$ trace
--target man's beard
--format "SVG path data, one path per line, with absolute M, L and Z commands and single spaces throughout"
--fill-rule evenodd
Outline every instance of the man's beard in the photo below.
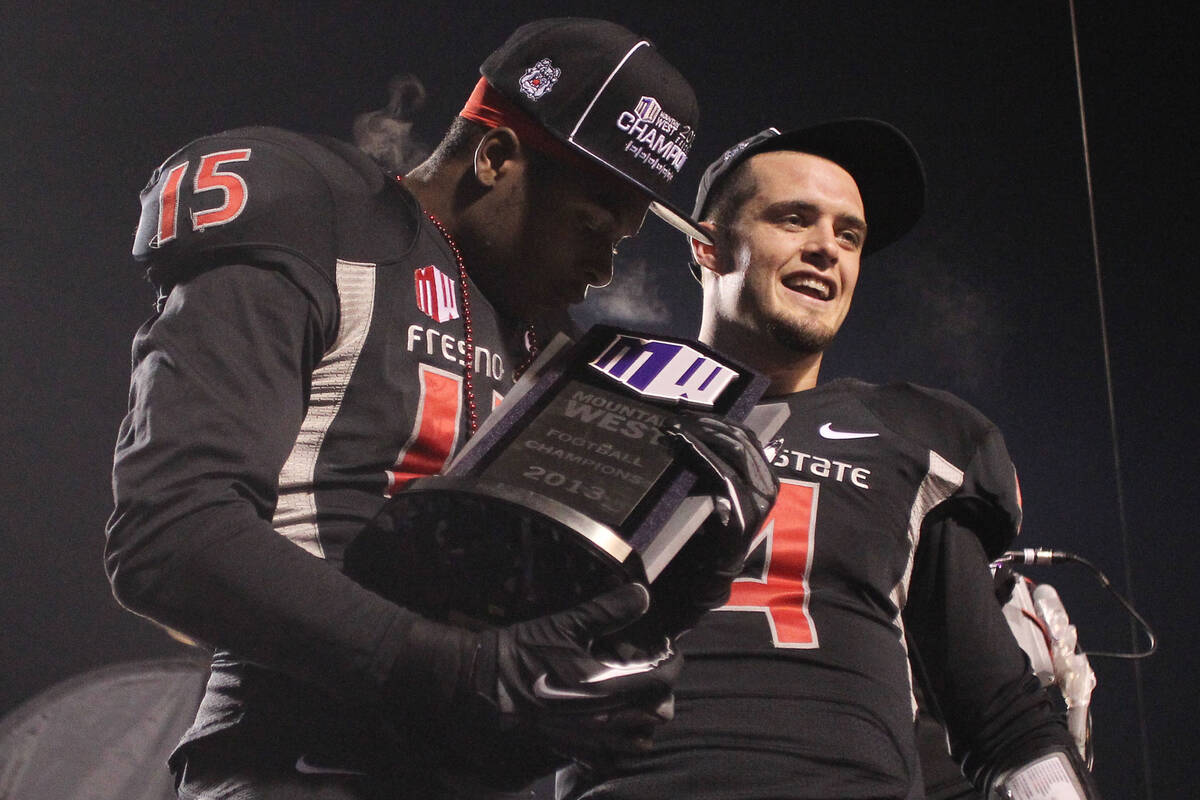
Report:
M 767 330 L 777 343 L 799 356 L 815 355 L 824 351 L 832 341 L 836 332 L 825 326 L 803 324 L 778 320 L 770 320 L 767 325 Z

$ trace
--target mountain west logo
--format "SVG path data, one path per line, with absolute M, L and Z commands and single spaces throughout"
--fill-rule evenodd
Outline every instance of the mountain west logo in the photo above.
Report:
M 533 100 L 537 100 L 550 91 L 561 75 L 561 69 L 554 67 L 547 57 L 537 62 L 525 72 L 519 80 L 519 86 L 522 93 Z
M 629 137 L 623 149 L 662 177 L 665 181 L 671 181 L 682 168 L 688 157 L 695 135 L 692 127 L 683 124 L 665 111 L 655 97 L 642 96 L 633 109 L 620 112 L 615 126 Z
M 618 335 L 600 356 L 590 362 L 591 366 L 643 395 L 674 400 L 681 399 L 711 407 L 731 381 L 738 377 L 737 372 L 683 344 L 623 335 Z
M 660 104 L 654 97 L 642 96 L 634 109 L 634 113 L 637 118 L 653 125 L 661 116 L 665 123 L 664 132 L 671 133 L 678 129 L 679 123 L 668 115 L 665 115 Z
M 456 288 L 453 280 L 431 264 L 414 271 L 416 300 L 418 308 L 427 315 L 439 323 L 460 317 L 457 305 Z

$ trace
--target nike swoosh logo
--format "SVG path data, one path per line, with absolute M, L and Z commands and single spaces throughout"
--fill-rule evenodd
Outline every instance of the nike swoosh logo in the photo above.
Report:
M 827 422 L 820 427 L 819 433 L 823 438 L 836 440 L 870 438 L 881 435 L 877 432 L 860 432 L 838 431 L 833 429 L 831 423 Z
M 547 673 L 543 673 L 534 681 L 533 692 L 536 697 L 547 700 L 563 700 L 598 699 L 606 696 L 608 692 L 592 692 L 553 686 L 549 685 Z
M 664 639 L 662 651 L 651 656 L 646 660 L 621 662 L 599 661 L 605 669 L 586 678 L 586 683 L 597 683 L 615 678 L 644 673 L 652 670 L 669 659 L 673 654 L 673 649 L 669 639 Z
M 674 651 L 669 640 L 665 640 L 663 650 L 650 656 L 646 660 L 621 662 L 599 661 L 604 669 L 586 677 L 584 684 L 598 684 L 616 678 L 650 672 L 672 657 Z M 532 688 L 535 696 L 541 699 L 561 700 L 596 699 L 607 697 L 609 693 L 605 691 L 590 691 L 585 688 L 569 688 L 549 685 L 548 673 L 543 672 L 536 678 Z
M 323 766 L 314 764 L 309 761 L 306 755 L 302 754 L 297 759 L 295 763 L 295 770 L 299 773 L 303 774 L 324 775 L 366 775 L 367 773 L 362 771 L 331 766 Z

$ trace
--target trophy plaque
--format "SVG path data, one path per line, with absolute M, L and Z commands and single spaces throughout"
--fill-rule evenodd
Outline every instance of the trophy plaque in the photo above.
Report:
M 651 582 L 711 512 L 712 498 L 688 496 L 697 479 L 660 426 L 681 409 L 703 410 L 751 426 L 763 440 L 771 435 L 787 416 L 784 404 L 748 419 L 767 385 L 767 379 L 696 342 L 600 325 L 572 345 L 563 336 L 554 340 L 441 475 L 416 479 L 386 503 L 381 513 L 346 552 L 346 571 L 370 589 L 430 617 L 465 624 L 503 624 L 561 610 L 627 581 Z

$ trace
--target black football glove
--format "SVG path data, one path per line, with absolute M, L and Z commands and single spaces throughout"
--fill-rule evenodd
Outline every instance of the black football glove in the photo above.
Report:
M 641 584 L 627 584 L 564 611 L 500 628 L 472 631 L 418 617 L 411 621 L 409 655 L 399 664 L 392 686 L 398 705 L 410 715 L 421 714 L 428 719 L 404 721 L 405 729 L 428 729 L 439 750 L 455 750 L 458 763 L 490 785 L 517 787 L 573 759 L 595 764 L 621 753 L 643 752 L 651 747 L 654 728 L 674 717 L 672 689 L 682 666 L 681 656 L 669 649 L 651 654 L 641 652 L 622 661 L 608 660 L 591 646 L 600 637 L 617 632 L 640 618 L 648 607 L 649 593 Z
M 543 731 L 569 755 L 597 746 L 600 751 L 640 751 L 650 748 L 649 728 L 673 718 L 673 685 L 681 669 L 681 658 L 669 648 L 655 653 L 626 654 L 629 660 L 609 660 L 594 650 L 592 644 L 602 636 L 613 634 L 643 616 L 650 600 L 645 586 L 630 583 L 566 611 L 482 633 L 473 674 L 473 690 L 498 710 L 502 726 L 530 724 Z
M 701 477 L 693 492 L 712 494 L 716 510 L 651 584 L 653 604 L 638 632 L 657 626 L 667 637 L 673 637 L 692 627 L 706 611 L 727 603 L 732 582 L 741 572 L 751 543 L 774 504 L 780 484 L 754 434 L 741 425 L 719 417 L 687 411 L 667 420 L 662 430 L 675 439 L 679 456 Z M 651 641 L 642 634 L 639 641 Z

